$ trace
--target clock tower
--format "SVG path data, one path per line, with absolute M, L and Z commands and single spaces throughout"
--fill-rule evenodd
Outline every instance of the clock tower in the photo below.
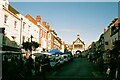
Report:
M 77 37 L 75 41 L 73 41 L 72 48 L 72 54 L 75 55 L 73 54 L 78 54 L 82 52 L 83 50 L 84 52 L 85 46 L 84 42 L 80 39 L 80 37 L 79 33 L 77 33 Z

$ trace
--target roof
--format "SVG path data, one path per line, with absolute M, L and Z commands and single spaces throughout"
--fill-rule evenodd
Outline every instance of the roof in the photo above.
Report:
M 118 18 L 114 18 L 110 24 L 109 24 L 108 28 L 116 22 Z
M 29 14 L 28 13 L 25 17 L 29 20 L 36 25 L 37 25 L 37 23 L 35 19 Z
M 11 6 L 9 4 L 8 10 L 15 14 L 19 14 L 19 12 Z
M 120 24 L 120 18 L 119 18 L 115 21 L 114 25 L 116 25 Z
M 77 38 L 74 42 L 73 40 L 73 44 L 77 42 L 80 43 L 82 43 L 84 46 L 84 42 L 79 38 Z

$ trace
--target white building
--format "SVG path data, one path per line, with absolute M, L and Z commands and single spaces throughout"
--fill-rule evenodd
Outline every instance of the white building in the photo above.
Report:
M 28 37 L 26 40 L 28 41 L 31 42 L 31 41 L 35 41 L 36 42 L 39 43 L 39 27 L 31 19 L 33 19 L 30 15 L 27 15 L 25 17 L 26 20 L 25 21 L 23 20 L 23 31 L 29 34 L 29 35 L 25 37 Z M 27 16 L 29 16 L 29 18 Z M 30 18 L 32 18 L 30 19 Z M 25 36 L 25 35 L 24 35 Z M 29 36 L 29 37 L 28 36 Z M 28 40 L 27 39 L 28 39 Z M 32 39 L 32 40 L 31 40 Z
M 77 34 L 77 38 L 74 42 L 73 40 L 72 49 L 72 53 L 73 55 L 81 52 L 85 50 L 85 45 L 83 41 L 81 41 L 80 36 L 81 35 Z
M 25 17 L 16 10 L 11 6 L 9 4 L 8 0 L 1 0 L 0 3 L 0 27 L 4 27 L 5 29 L 5 35 L 4 42 L 3 42 L 5 46 L 9 46 L 17 48 L 23 47 L 21 46 L 23 42 L 27 42 L 27 41 L 29 42 L 34 41 L 38 43 L 39 43 L 39 28 L 36 24 Z
M 0 27 L 4 27 L 5 29 L 5 33 L 4 44 L 5 46 L 9 46 L 18 48 L 20 44 L 20 34 L 21 20 L 21 19 L 16 15 L 20 13 L 19 12 L 9 5 L 9 4 L 8 0 L 0 0 Z
M 48 50 L 51 50 L 52 48 L 51 42 L 52 38 L 52 35 L 50 31 L 48 34 Z

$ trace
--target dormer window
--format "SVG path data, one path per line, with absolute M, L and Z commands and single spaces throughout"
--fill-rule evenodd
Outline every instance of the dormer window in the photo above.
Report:
M 8 9 L 9 1 L 7 0 L 2 0 L 3 4 L 4 7 Z
M 5 6 L 7 9 L 8 5 L 5 1 Z

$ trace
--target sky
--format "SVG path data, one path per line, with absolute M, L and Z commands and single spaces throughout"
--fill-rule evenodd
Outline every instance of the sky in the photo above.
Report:
M 58 36 L 59 37 L 64 41 L 69 44 L 73 44 L 72 43 L 76 38 L 78 32 L 80 34 L 80 38 L 86 45 L 86 47 L 92 43 L 94 41 L 98 40 L 100 36 L 104 31 L 104 28 L 108 28 L 107 27 L 111 22 L 113 19 L 118 17 L 118 4 L 117 0 L 115 2 L 111 0 L 109 0 L 110 1 L 109 3 L 108 0 L 105 2 L 69 2 L 55 2 L 54 1 L 52 2 L 36 2 L 37 0 L 34 2 L 12 2 L 12 0 L 11 0 L 10 5 L 12 6 L 22 14 L 24 15 L 29 14 L 33 17 L 35 18 L 38 14 L 39 16 L 40 14 L 42 21 L 45 21 L 50 24 L 51 28 L 54 29 Z M 93 1 L 95 0 L 91 0 Z
M 118 2 L 120 0 L 10 0 L 8 1 L 15 2 Z

